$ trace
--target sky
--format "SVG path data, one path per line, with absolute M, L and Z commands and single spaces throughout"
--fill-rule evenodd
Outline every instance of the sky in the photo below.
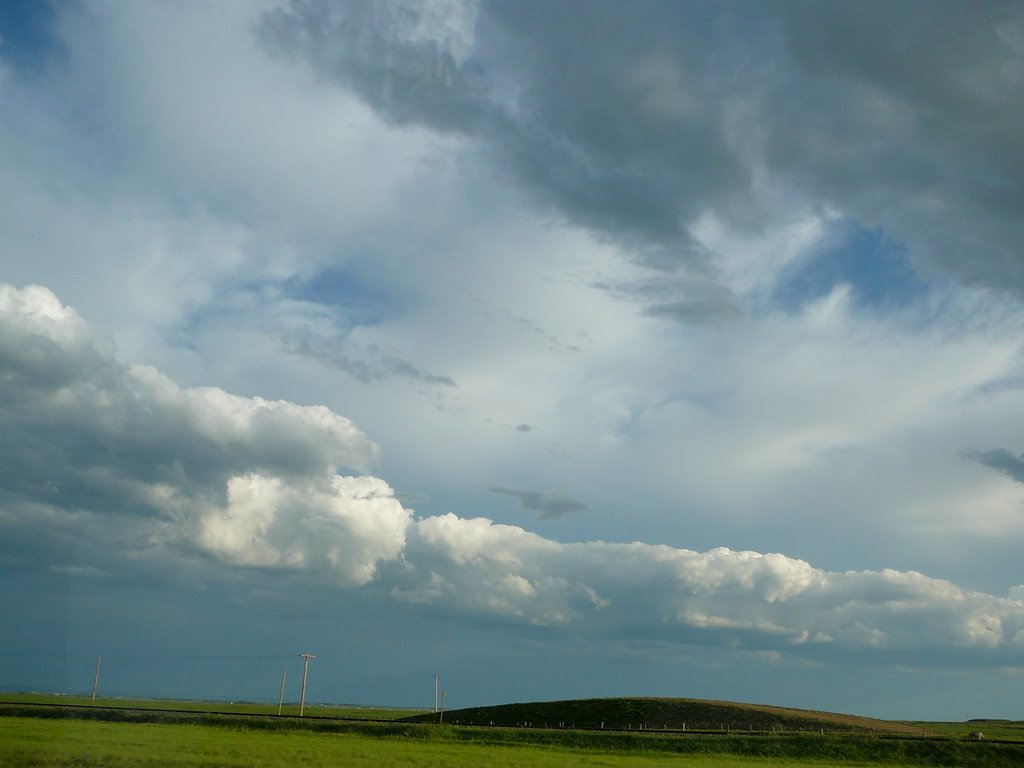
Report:
M 432 707 L 435 673 L 450 707 L 631 694 L 712 698 L 909 719 L 1024 718 L 1024 131 L 1024 6 L 1019 3 L 565 2 L 437 0 L 154 2 L 9 0 L 0 6 L 0 688 L 88 693 L 102 655 L 101 694 L 276 700 L 283 669 L 296 701 L 304 651 L 310 653 L 309 701 Z

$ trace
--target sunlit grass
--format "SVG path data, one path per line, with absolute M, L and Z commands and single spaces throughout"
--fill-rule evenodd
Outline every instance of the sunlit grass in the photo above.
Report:
M 486 765 L 498 768 L 639 768 L 643 766 L 675 766 L 682 768 L 763 768 L 780 765 L 798 765 L 807 768 L 830 768 L 838 763 L 809 760 L 787 760 L 725 756 L 679 756 L 667 754 L 621 755 L 547 747 L 490 745 L 371 738 L 349 734 L 319 734 L 299 731 L 265 732 L 187 725 L 135 724 L 0 717 L 0 767 L 51 768 L 66 766 L 109 766 L 113 768 L 145 768 L 165 765 L 173 768 L 258 766 L 262 768 L 284 768 L 294 766 L 345 768 L 454 768 Z M 873 763 L 881 768 L 894 764 Z

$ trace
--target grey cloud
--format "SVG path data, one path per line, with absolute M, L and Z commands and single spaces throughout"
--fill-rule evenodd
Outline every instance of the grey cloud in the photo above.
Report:
M 379 2 L 341 6 L 328 2 L 295 2 L 264 17 L 260 34 L 270 49 L 307 60 L 318 73 L 351 89 L 388 118 L 401 122 L 415 121 L 442 131 L 453 131 L 479 139 L 482 154 L 531 191 L 536 206 L 553 210 L 633 253 L 638 264 L 657 270 L 706 267 L 708 255 L 689 233 L 685 224 L 714 200 L 730 198 L 745 185 L 749 171 L 729 149 L 718 124 L 719 109 L 707 99 L 709 86 L 699 69 L 704 33 L 693 24 L 672 24 L 685 9 L 651 5 L 662 18 L 651 23 L 658 32 L 657 46 L 639 36 L 622 36 L 623 27 L 634 27 L 634 14 L 616 3 L 593 3 L 584 15 L 572 6 L 526 3 L 481 5 L 470 28 L 466 4 L 456 3 L 459 33 L 411 6 Z M 673 101 L 673 77 L 685 80 L 687 108 L 661 103 L 662 97 Z M 461 54 L 453 54 L 453 39 L 458 41 Z M 591 54 L 600 45 L 602 57 Z
M 650 317 L 661 317 L 688 323 L 710 323 L 740 317 L 740 312 L 730 291 L 713 281 L 666 277 L 659 277 L 629 282 L 595 282 L 594 286 L 618 298 L 644 304 L 643 314 Z
M 112 575 L 106 571 L 90 566 L 80 566 L 70 565 L 58 566 L 54 565 L 49 568 L 50 572 L 57 574 L 66 576 L 77 579 L 98 580 L 110 579 Z
M 571 497 L 557 493 L 526 490 L 516 490 L 499 487 L 490 487 L 491 492 L 512 496 L 518 499 L 521 506 L 526 509 L 539 512 L 540 519 L 550 520 L 559 518 L 572 513 L 587 510 L 587 505 L 580 501 Z M 522 426 L 527 426 L 528 432 L 528 425 L 520 425 L 520 432 Z
M 685 225 L 711 201 L 723 201 L 747 183 L 749 170 L 729 145 L 728 134 L 720 130 L 721 108 L 706 62 L 714 33 L 712 20 L 694 7 L 668 3 L 647 4 L 641 13 L 613 2 L 590 3 L 585 14 L 570 5 L 528 2 L 484 4 L 482 11 L 480 56 L 518 83 L 517 113 L 529 121 L 510 153 L 528 181 L 577 221 L 641 252 L 662 246 L 685 262 L 699 261 L 701 248 L 689 236 Z
M 443 130 L 470 130 L 483 117 L 487 107 L 475 91 L 470 70 L 461 65 L 471 45 L 474 21 L 474 3 L 396 2 L 331 3 L 306 0 L 267 12 L 260 27 L 261 37 L 272 50 L 308 57 L 318 72 L 344 83 L 396 123 L 423 122 Z
M 524 331 L 544 340 L 552 350 L 560 350 L 570 352 L 579 352 L 580 348 L 575 345 L 562 342 L 558 337 L 539 326 L 528 318 L 508 314 L 509 319 Z
M 690 300 L 685 299 L 668 303 L 647 305 L 643 310 L 642 314 L 647 317 L 664 318 L 680 322 L 696 324 L 710 323 L 739 316 L 740 312 L 731 302 L 725 306 L 717 304 L 713 301 L 706 301 L 701 296 Z
M 965 280 L 1024 292 L 1020 244 L 1024 237 L 1024 145 L 1019 127 L 1024 119 L 1024 10 L 1019 3 L 893 3 L 819 4 L 729 2 L 716 4 L 591 2 L 584 13 L 572 4 L 537 2 L 482 2 L 474 16 L 456 3 L 457 35 L 434 9 L 429 23 L 404 4 L 370 3 L 340 6 L 326 1 L 293 3 L 265 18 L 261 31 L 269 46 L 309 62 L 317 72 L 352 89 L 387 117 L 475 137 L 485 156 L 530 191 L 533 201 L 633 253 L 635 262 L 656 272 L 707 267 L 708 258 L 690 229 L 709 210 L 741 226 L 760 227 L 780 188 L 803 205 L 832 205 L 908 244 L 914 259 L 940 266 Z M 713 281 L 685 286 L 692 295 L 650 306 L 646 313 L 686 320 L 722 310 L 722 288 L 703 298 Z
M 963 453 L 966 457 L 976 461 L 986 466 L 1004 473 L 1018 482 L 1024 483 L 1024 456 L 1019 457 L 1004 449 L 991 449 L 982 451 L 974 449 L 966 449 Z
M 284 341 L 284 349 L 289 353 L 314 359 L 349 374 L 362 383 L 369 384 L 393 377 L 448 387 L 457 387 L 455 381 L 450 377 L 429 372 L 402 358 L 382 352 L 374 344 L 363 348 L 350 343 L 334 342 L 314 342 L 306 337 Z
M 530 424 L 524 423 L 516 425 L 515 429 L 520 432 L 531 432 L 533 428 Z

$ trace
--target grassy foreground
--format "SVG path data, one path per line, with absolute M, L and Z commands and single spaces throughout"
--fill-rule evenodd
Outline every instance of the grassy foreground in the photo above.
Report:
M 100 766 L 115 768 L 147 768 L 166 765 L 172 768 L 237 768 L 252 766 L 263 768 L 290 768 L 294 766 L 345 768 L 421 768 L 493 766 L 497 768 L 588 768 L 640 768 L 644 766 L 677 766 L 681 768 L 766 768 L 786 764 L 812 768 L 829 768 L 843 764 L 830 761 L 739 757 L 726 755 L 620 754 L 552 747 L 470 744 L 441 740 L 378 738 L 349 733 L 333 734 L 304 731 L 258 731 L 185 724 L 125 723 L 10 717 L 0 717 L 0 767 L 45 768 Z M 880 768 L 891 768 L 896 763 L 874 763 Z
M 678 766 L 692 768 L 760 767 L 789 765 L 819 768 L 826 766 L 963 766 L 967 768 L 1020 768 L 1024 763 L 1024 744 L 942 738 L 929 739 L 872 735 L 761 734 L 696 735 L 545 729 L 473 727 L 356 720 L 283 718 L 120 709 L 32 707 L 23 704 L 0 706 L 0 766 L 16 766 L 234 766 L 436 766 Z

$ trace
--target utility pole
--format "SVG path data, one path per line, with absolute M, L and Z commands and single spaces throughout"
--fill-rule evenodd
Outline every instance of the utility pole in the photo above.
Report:
M 301 689 L 300 704 L 300 708 L 299 717 L 303 716 L 306 689 L 308 666 L 309 661 L 316 657 L 308 652 L 298 654 L 298 656 L 304 659 L 303 677 Z
M 286 667 L 282 669 L 282 676 L 279 699 L 279 706 L 278 715 L 280 716 L 282 713 L 284 693 L 285 691 L 285 684 L 287 671 Z
M 439 677 L 436 673 L 433 677 L 434 681 L 434 713 L 438 713 L 438 689 Z
M 92 693 L 92 702 L 95 703 L 97 694 L 98 683 L 100 671 L 101 661 L 101 656 L 97 656 L 96 663 L 93 686 Z
M 441 691 L 441 706 L 439 716 L 439 724 L 443 723 L 444 708 L 444 704 L 447 693 L 446 691 Z

